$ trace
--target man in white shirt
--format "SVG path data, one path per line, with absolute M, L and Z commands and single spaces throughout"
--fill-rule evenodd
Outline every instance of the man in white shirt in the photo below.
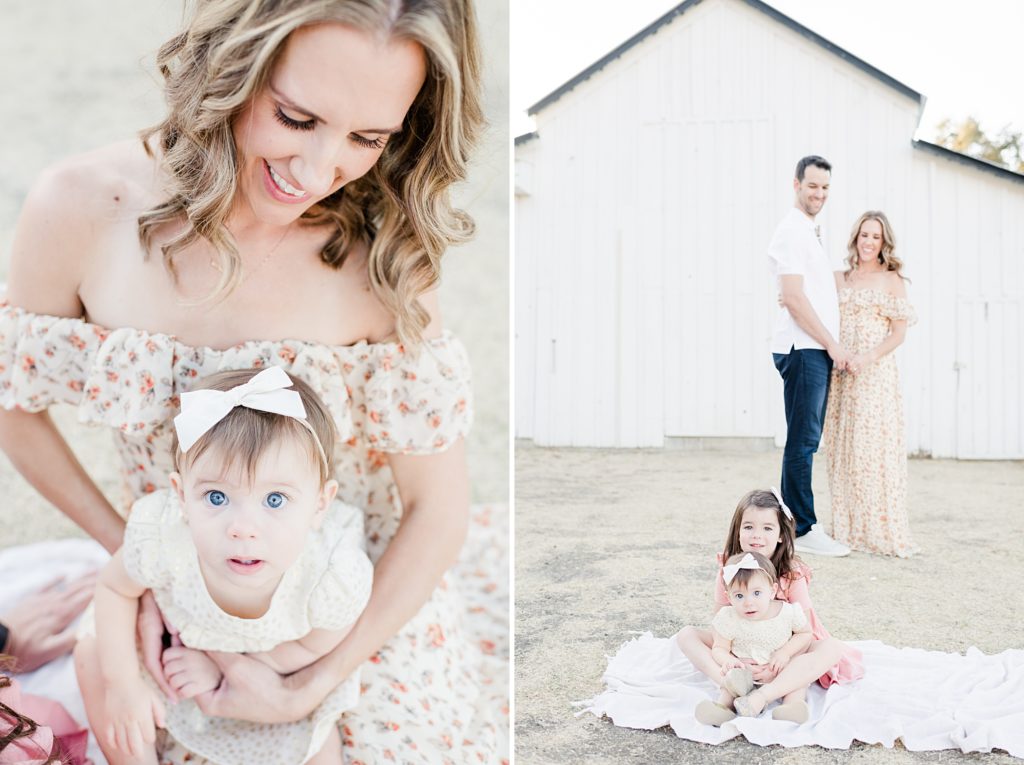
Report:
M 783 379 L 787 432 L 782 469 L 781 492 L 795 519 L 797 552 L 834 556 L 849 555 L 849 548 L 833 539 L 817 526 L 811 482 L 813 458 L 820 442 L 832 368 L 845 369 L 850 353 L 839 344 L 839 311 L 833 272 L 821 242 L 820 227 L 814 222 L 828 196 L 832 166 L 823 157 L 811 155 L 798 161 L 794 180 L 795 204 L 776 229 L 768 249 L 771 272 L 781 299 L 781 307 L 775 323 L 771 349 L 775 365 Z

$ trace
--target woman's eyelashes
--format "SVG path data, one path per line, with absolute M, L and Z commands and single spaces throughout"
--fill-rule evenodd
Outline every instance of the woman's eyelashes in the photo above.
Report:
M 276 106 L 274 112 L 275 118 L 284 126 L 294 130 L 307 131 L 313 130 L 316 124 L 316 119 L 303 120 L 297 120 L 290 117 L 284 113 L 280 106 Z
M 316 119 L 298 120 L 293 118 L 284 113 L 280 106 L 275 106 L 274 115 L 278 122 L 289 129 L 301 131 L 309 131 L 314 129 L 316 125 Z M 373 139 L 368 138 L 357 133 L 354 133 L 349 137 L 359 145 L 365 148 L 378 150 L 383 149 L 387 142 L 387 136 L 379 136 Z

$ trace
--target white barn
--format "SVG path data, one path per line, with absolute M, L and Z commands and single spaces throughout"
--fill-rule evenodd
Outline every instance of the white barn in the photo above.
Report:
M 606 446 L 662 446 L 676 439 L 753 439 L 752 444 L 781 444 L 785 436 L 781 384 L 768 350 L 774 307 L 765 252 L 775 226 L 792 202 L 792 171 L 799 156 L 818 153 L 833 162 L 832 193 L 819 220 L 838 269 L 853 221 L 866 209 L 883 209 L 893 222 L 919 320 L 899 352 L 910 453 L 957 458 L 1024 458 L 1024 176 L 914 138 L 924 97 L 758 0 L 687 0 L 533 106 L 537 132 L 516 138 L 516 361 L 516 435 L 543 445 Z

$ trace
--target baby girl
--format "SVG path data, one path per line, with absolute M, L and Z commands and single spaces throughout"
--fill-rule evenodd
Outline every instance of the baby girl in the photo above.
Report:
M 731 606 L 720 609 L 711 623 L 713 638 L 712 656 L 721 668 L 724 679 L 718 701 L 703 700 L 695 710 L 696 719 L 701 723 L 718 726 L 739 715 L 756 716 L 749 703 L 749 694 L 757 693 L 749 664 L 768 664 L 776 672 L 781 671 L 793 657 L 805 651 L 813 639 L 809 623 L 800 605 L 774 599 L 779 591 L 774 565 L 760 553 L 748 552 L 731 556 L 722 570 Z M 772 712 L 773 719 L 802 723 L 807 720 L 809 712 L 804 699 L 807 687 L 803 686 L 783 696 L 781 705 Z

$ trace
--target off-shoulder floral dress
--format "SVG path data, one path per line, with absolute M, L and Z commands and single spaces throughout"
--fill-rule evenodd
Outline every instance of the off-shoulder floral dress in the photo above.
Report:
M 855 373 L 833 371 L 823 432 L 832 502 L 833 536 L 853 549 L 871 553 L 908 557 L 917 550 L 910 537 L 906 497 L 907 475 L 907 456 L 902 398 L 896 361 L 892 352 Z M 893 319 L 916 323 L 916 315 L 907 300 L 875 288 L 845 289 L 839 291 L 840 315 L 840 343 L 854 354 L 864 353 L 882 342 L 889 335 Z
M 249 341 L 224 350 L 189 347 L 171 336 L 129 328 L 107 329 L 81 319 L 35 314 L 0 303 L 0 406 L 38 412 L 63 401 L 77 407 L 80 422 L 112 428 L 122 461 L 125 513 L 136 498 L 168 486 L 172 422 L 182 392 L 190 390 L 198 379 L 218 371 L 276 365 L 307 382 L 325 402 L 337 426 L 340 440 L 336 473 L 341 501 L 365 510 L 366 546 L 370 560 L 376 563 L 396 531 L 403 510 L 387 454 L 426 455 L 443 451 L 468 432 L 472 418 L 469 363 L 463 345 L 451 334 L 423 342 L 416 354 L 397 343 L 360 343 L 350 346 L 331 346 L 300 341 Z M 499 538 L 477 534 L 487 542 L 448 574 L 419 612 L 363 666 L 359 706 L 343 715 L 340 727 L 347 764 L 426 763 L 430 765 L 500 763 L 508 757 L 507 664 L 501 659 L 507 639 L 507 614 L 502 607 L 502 567 L 507 551 Z M 473 508 L 471 535 L 490 524 L 489 508 Z M 161 759 L 175 764 L 186 760 L 186 752 L 171 749 Z M 193 756 L 190 765 L 204 762 Z

